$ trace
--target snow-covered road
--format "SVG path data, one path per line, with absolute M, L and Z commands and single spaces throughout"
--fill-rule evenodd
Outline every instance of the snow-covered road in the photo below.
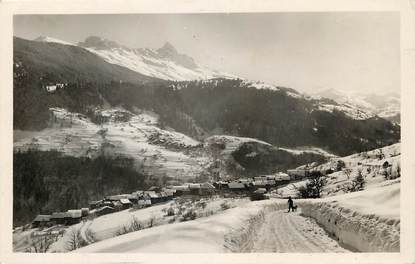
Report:
M 299 253 L 322 252 L 348 252 L 343 248 L 324 231 L 314 220 L 301 216 L 299 212 L 288 213 L 284 210 L 263 209 L 264 204 L 272 204 L 268 201 L 254 203 L 250 203 L 228 210 L 223 213 L 186 222 L 160 226 L 131 233 L 98 242 L 77 250 L 77 252 L 140 252 L 189 253 L 252 252 L 295 252 Z M 249 231 L 238 229 L 247 227 L 252 223 L 255 227 Z M 283 208 L 285 204 L 277 204 L 279 208 Z M 249 243 L 249 248 L 242 247 Z M 232 229 L 234 233 L 229 233 Z M 234 242 L 233 246 L 229 242 Z
M 314 220 L 300 216 L 299 212 L 292 212 L 288 213 L 284 210 L 278 210 L 280 211 L 270 212 L 265 215 L 265 220 L 257 232 L 253 242 L 253 247 L 250 252 L 277 252 L 281 253 L 288 252 L 299 252 L 303 253 L 322 252 L 345 252 L 349 251 L 340 246 L 338 242 L 329 237 L 328 235 Z

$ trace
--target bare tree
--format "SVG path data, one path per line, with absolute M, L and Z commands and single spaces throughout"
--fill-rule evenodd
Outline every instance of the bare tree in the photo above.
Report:
M 348 168 L 346 168 L 342 171 L 346 174 L 347 178 L 348 179 L 349 179 L 352 172 L 352 169 Z
M 72 227 L 68 232 L 68 239 L 66 243 L 66 249 L 69 251 L 75 250 L 82 247 L 86 246 L 88 244 L 84 239 L 81 234 L 81 229 L 76 227 Z
M 48 234 L 43 235 L 39 236 L 36 236 L 30 239 L 29 246 L 25 251 L 39 253 L 43 253 L 47 252 L 52 244 L 58 240 L 58 235 L 56 235 L 48 233 Z
M 298 190 L 300 197 L 305 198 L 320 198 L 323 187 L 326 185 L 327 181 L 325 177 L 320 173 L 316 173 L 311 177 L 313 178 L 309 179 L 305 186 L 301 186 Z

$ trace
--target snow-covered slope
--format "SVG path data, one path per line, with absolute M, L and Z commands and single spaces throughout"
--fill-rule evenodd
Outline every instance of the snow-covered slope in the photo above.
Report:
M 191 221 L 167 225 L 159 226 L 101 241 L 79 249 L 73 253 L 98 252 L 141 252 L 178 253 L 222 253 L 230 251 L 224 245 L 224 236 L 235 227 L 242 226 L 246 220 L 256 214 L 262 207 L 252 203 L 247 202 L 235 208 L 229 209 L 222 213 L 208 217 L 201 218 Z
M 182 204 L 175 200 L 164 204 L 156 205 L 146 208 L 138 210 L 131 209 L 109 214 L 95 218 L 68 228 L 63 236 L 55 243 L 51 247 L 49 252 L 64 252 L 68 251 L 67 246 L 67 242 L 70 237 L 71 229 L 79 229 L 84 237 L 88 240 L 92 240 L 89 236 L 92 232 L 94 241 L 88 241 L 92 243 L 111 240 L 120 235 L 119 231 L 124 227 L 128 227 L 134 221 L 139 222 L 143 227 L 143 229 L 153 229 L 157 232 L 157 226 L 162 226 L 166 225 L 173 226 L 179 225 L 183 221 L 180 214 L 185 214 L 186 211 L 191 210 L 197 214 L 196 218 L 201 219 L 221 213 L 225 210 L 220 205 L 227 204 L 232 208 L 246 204 L 248 199 L 243 199 L 221 198 L 215 197 L 213 198 L 207 198 L 196 202 L 189 199 L 186 203 Z M 169 208 L 174 210 L 174 215 L 167 215 L 166 212 Z M 205 207 L 201 208 L 198 204 L 204 203 Z M 149 221 L 153 221 L 153 226 L 149 227 Z M 181 212 L 180 212 L 183 208 L 187 208 Z
M 214 145 L 218 145 L 223 146 L 223 148 L 221 152 L 222 155 L 229 155 L 234 151 L 240 147 L 242 143 L 256 143 L 262 145 L 268 146 L 272 146 L 272 145 L 266 142 L 257 139 L 244 137 L 240 137 L 224 135 L 215 135 L 205 139 L 204 143 L 206 147 L 210 147 Z
M 346 103 L 334 103 L 336 104 L 324 102 L 319 102 L 318 105 L 318 110 L 330 112 L 337 111 L 344 113 L 347 116 L 356 120 L 363 120 L 368 119 L 375 116 L 375 114 L 369 111 L 367 111 L 360 109 L 360 108 L 350 104 Z
M 201 143 L 181 133 L 161 129 L 157 126 L 159 117 L 150 112 L 144 112 L 137 114 L 118 108 L 97 111 L 95 115 L 102 120 L 101 125 L 94 123 L 86 116 L 59 108 L 51 108 L 52 115 L 50 127 L 39 132 L 23 131 L 15 131 L 14 144 L 14 150 L 24 150 L 31 148 L 42 150 L 49 150 L 53 149 L 63 152 L 68 155 L 79 156 L 93 156 L 103 153 L 131 157 L 137 160 L 138 164 L 143 164 L 144 169 L 151 171 L 153 175 L 167 175 L 180 178 L 195 177 L 202 169 L 202 165 L 206 162 L 206 158 L 201 155 L 196 155 L 192 150 Z
M 279 149 L 289 152 L 295 155 L 300 155 L 306 153 L 311 153 L 321 155 L 328 158 L 332 158 L 337 157 L 337 156 L 323 149 L 315 147 L 307 147 L 289 148 L 282 148 L 280 147 Z
M 333 89 L 328 89 L 313 93 L 312 97 L 319 99 L 324 98 L 332 99 L 338 103 L 349 107 L 358 109 L 362 112 L 364 112 L 372 116 L 376 114 L 380 117 L 388 119 L 388 118 L 392 118 L 400 114 L 400 95 L 392 93 L 382 95 L 378 94 L 368 94 L 352 92 L 340 91 Z

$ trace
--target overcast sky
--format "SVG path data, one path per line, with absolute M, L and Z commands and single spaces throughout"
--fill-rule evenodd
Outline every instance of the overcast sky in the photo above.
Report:
M 14 23 L 15 35 L 27 39 L 33 39 L 41 35 L 48 36 L 74 43 L 81 41 L 91 35 L 107 38 L 132 48 L 139 47 L 159 48 L 167 41 L 174 45 L 179 52 L 192 56 L 198 63 L 219 70 L 228 72 L 248 79 L 259 80 L 307 92 L 332 88 L 340 90 L 373 93 L 400 92 L 399 29 L 399 14 L 379 12 L 367 13 L 281 13 L 205 14 L 91 15 L 57 15 L 15 16 Z

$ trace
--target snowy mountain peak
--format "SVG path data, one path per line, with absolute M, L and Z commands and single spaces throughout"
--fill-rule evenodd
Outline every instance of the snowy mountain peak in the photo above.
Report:
M 65 45 L 73 45 L 75 44 L 58 39 L 46 36 L 40 36 L 35 39 L 34 40 L 34 41 L 43 42 L 53 43 L 57 43 Z
M 166 41 L 164 45 L 156 51 L 161 54 L 163 53 L 168 54 L 178 54 L 178 53 L 176 49 L 170 42 Z
M 198 65 L 194 62 L 193 58 L 184 54 L 180 54 L 172 44 L 168 42 L 166 42 L 161 48 L 157 49 L 157 54 L 162 58 L 170 60 L 175 63 L 186 68 L 191 69 L 197 69 Z
M 182 81 L 189 80 L 199 80 L 217 78 L 235 78 L 235 76 L 229 74 L 223 73 L 198 65 L 190 56 L 179 53 L 175 47 L 171 43 L 167 42 L 160 48 L 156 50 L 147 48 L 131 48 L 123 46 L 113 41 L 94 36 L 90 36 L 83 42 L 78 43 L 78 45 L 99 56 L 109 63 L 119 65 L 144 75 L 161 79 Z

